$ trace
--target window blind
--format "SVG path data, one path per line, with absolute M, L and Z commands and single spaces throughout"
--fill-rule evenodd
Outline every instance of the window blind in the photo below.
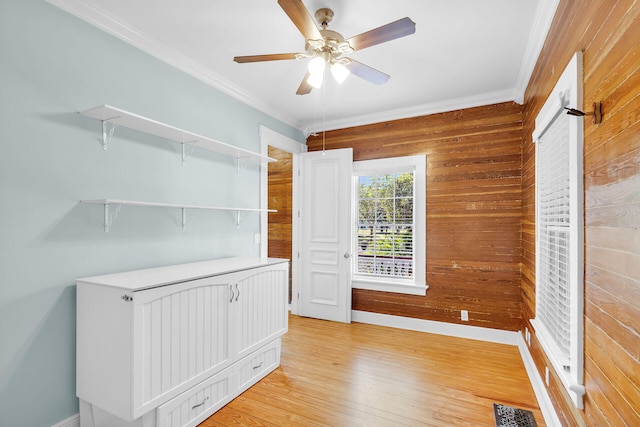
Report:
M 565 107 L 583 105 L 582 92 L 582 52 L 576 52 L 536 117 L 533 137 L 536 147 L 536 316 L 531 322 L 538 341 L 566 391 L 577 408 L 583 409 L 584 383 L 584 234 L 583 189 L 583 118 L 566 115 Z
M 358 252 L 356 273 L 373 276 L 389 276 L 401 278 L 414 278 L 414 173 L 389 173 L 377 175 L 358 176 L 358 222 L 357 238 Z
M 537 301 L 537 318 L 543 325 L 556 348 L 557 356 L 565 367 L 569 367 L 571 338 L 570 307 L 571 300 L 569 255 L 570 251 L 570 154 L 568 141 L 569 137 L 569 116 L 560 113 L 539 140 L 538 156 L 539 170 L 537 189 L 538 217 L 537 222 L 539 269 Z

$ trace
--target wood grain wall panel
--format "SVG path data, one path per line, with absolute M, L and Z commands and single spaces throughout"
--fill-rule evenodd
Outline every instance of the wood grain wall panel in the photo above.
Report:
M 268 156 L 278 161 L 268 163 L 268 208 L 277 210 L 278 212 L 268 214 L 268 256 L 292 260 L 292 230 L 293 158 L 293 154 L 274 147 L 268 146 Z M 289 302 L 291 302 L 292 284 L 292 269 L 289 268 Z
M 514 330 L 528 328 L 533 334 L 531 351 L 540 376 L 550 364 L 542 351 L 528 320 L 535 316 L 535 146 L 531 140 L 537 115 L 565 66 L 578 49 L 584 53 L 584 103 L 580 108 L 589 113 L 594 101 L 603 102 L 603 123 L 597 126 L 585 117 L 584 181 L 585 193 L 585 410 L 576 410 L 553 372 L 548 390 L 563 425 L 640 425 L 640 361 L 640 241 L 640 78 L 640 0 L 596 2 L 561 0 L 544 46 L 530 80 L 522 109 L 508 103 L 327 132 L 326 148 L 354 147 L 354 160 L 421 154 L 427 154 L 427 280 L 431 287 L 426 298 L 354 289 L 354 309 L 459 323 L 459 310 L 470 308 L 471 324 Z M 311 151 L 321 149 L 321 139 L 311 137 L 308 142 Z M 513 277 L 520 277 L 520 290 L 512 284 Z M 513 290 L 519 293 L 519 298 L 513 298 Z
M 528 321 L 535 312 L 535 211 L 531 206 L 535 193 L 535 153 L 530 142 L 536 115 L 559 77 L 560 73 L 576 50 L 583 50 L 584 74 L 584 112 L 591 112 L 593 102 L 602 102 L 603 124 L 595 125 L 589 116 L 585 117 L 584 171 L 585 203 L 585 387 L 584 411 L 575 410 L 562 390 L 556 377 L 552 376 L 549 392 L 564 425 L 640 425 L 640 295 L 640 115 L 640 2 L 635 0 L 598 2 L 580 2 L 561 0 L 554 20 L 525 95 L 523 130 L 522 283 L 523 325 L 533 331 Z M 549 364 L 542 352 L 532 350 L 537 369 L 542 375 Z M 531 348 L 539 348 L 534 334 Z
M 635 380 L 630 387 L 615 387 L 620 389 L 620 397 L 629 402 L 637 401 L 640 395 L 637 381 L 640 377 L 640 370 L 633 357 L 608 335 L 591 321 L 588 319 L 586 327 L 590 332 L 586 341 L 587 353 L 595 355 L 602 360 L 597 364 L 601 366 L 608 365 L 607 372 L 611 372 L 620 379 L 615 384 L 625 385 L 629 384 L 623 379 L 630 378 Z M 614 393 L 609 400 L 618 401 Z M 612 360 L 616 360 L 614 365 Z
M 469 324 L 507 330 L 518 330 L 521 324 L 520 268 L 521 256 L 521 166 L 522 118 L 521 107 L 513 102 L 493 105 L 326 132 L 324 146 L 328 149 L 353 147 L 354 161 L 422 154 L 427 155 L 427 209 L 426 214 L 427 236 L 426 264 L 428 289 L 426 297 L 354 289 L 352 309 L 454 323 L 460 323 L 460 309 L 469 310 Z M 322 150 L 322 134 L 308 139 L 309 151 Z

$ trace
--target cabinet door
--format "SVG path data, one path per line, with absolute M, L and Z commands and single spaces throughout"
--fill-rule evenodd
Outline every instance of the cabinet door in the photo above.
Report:
M 272 266 L 253 269 L 241 272 L 235 274 L 234 291 L 237 285 L 237 292 L 231 305 L 231 324 L 230 328 L 233 351 L 238 357 L 243 357 L 265 344 L 286 333 L 288 327 L 287 306 L 288 280 L 288 262 Z
M 170 398 L 177 395 L 230 363 L 231 352 L 229 338 L 229 314 L 232 280 L 229 274 L 140 291 L 134 294 L 133 360 L 132 386 L 134 419 Z

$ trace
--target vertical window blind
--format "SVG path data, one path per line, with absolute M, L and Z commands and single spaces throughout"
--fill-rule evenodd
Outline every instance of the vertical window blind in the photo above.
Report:
M 569 368 L 571 338 L 570 307 L 571 296 L 569 255 L 570 251 L 570 165 L 569 136 L 569 116 L 560 113 L 539 140 L 538 156 L 539 168 L 537 190 L 538 216 L 537 220 L 539 277 L 537 277 L 539 289 L 537 295 L 537 318 L 544 326 L 556 349 L 557 355 L 565 369 Z

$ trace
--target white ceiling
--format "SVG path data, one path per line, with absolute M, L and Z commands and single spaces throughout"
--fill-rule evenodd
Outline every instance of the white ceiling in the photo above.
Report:
M 329 75 L 323 87 L 303 96 L 294 94 L 306 72 L 307 60 L 294 60 L 239 64 L 233 61 L 234 56 L 275 53 L 303 52 L 305 40 L 275 0 L 48 0 L 53 4 L 71 13 L 225 92 L 305 132 L 333 129 L 513 100 L 520 102 L 559 0 L 302 0 L 311 15 L 321 7 L 330 7 L 336 15 L 329 27 L 347 38 L 407 16 L 416 23 L 416 34 L 354 52 L 348 56 L 392 76 L 388 83 L 378 86 L 352 75 L 340 86 Z

